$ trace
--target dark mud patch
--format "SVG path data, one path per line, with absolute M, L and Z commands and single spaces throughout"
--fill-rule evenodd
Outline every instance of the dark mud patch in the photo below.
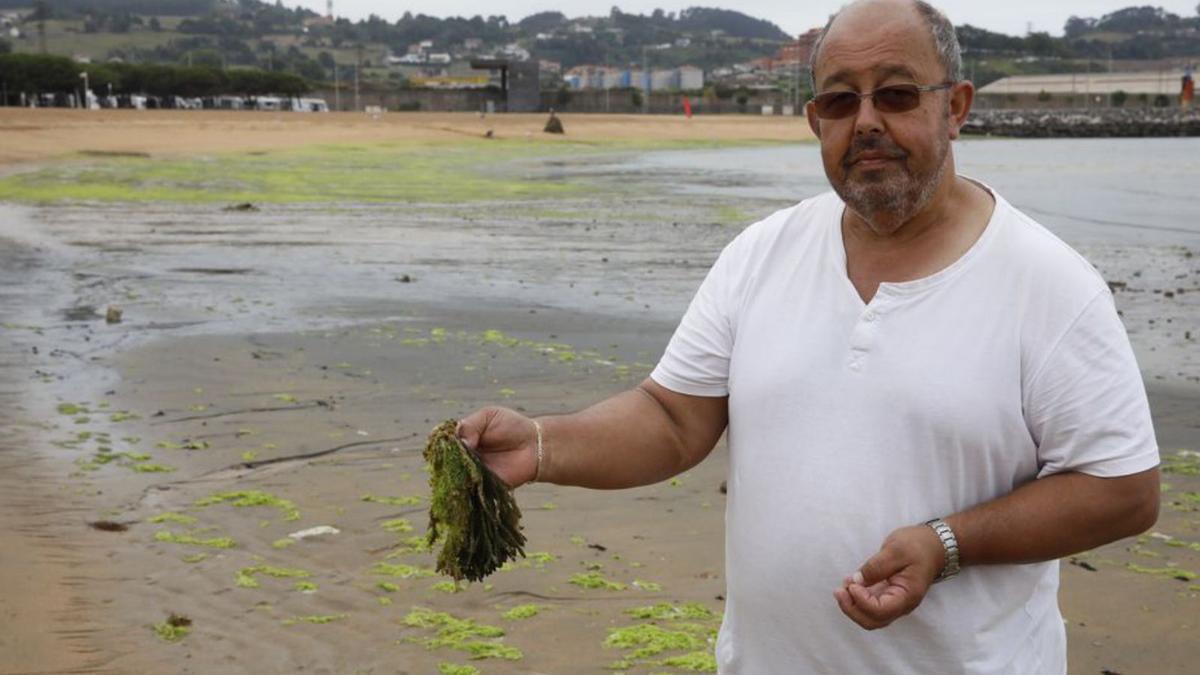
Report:
M 124 532 L 129 530 L 129 524 L 113 521 L 103 520 L 88 522 L 89 527 L 100 531 L 111 532 Z

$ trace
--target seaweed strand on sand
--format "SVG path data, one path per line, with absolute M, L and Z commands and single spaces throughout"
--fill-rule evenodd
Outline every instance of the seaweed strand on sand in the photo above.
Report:
M 437 560 L 437 570 L 457 580 L 480 581 L 508 561 L 524 555 L 525 538 L 521 531 L 520 521 L 521 513 L 510 488 L 482 463 L 475 454 L 466 448 L 456 435 L 457 421 L 448 420 L 436 427 L 430 436 L 423 455 L 431 466 L 430 479 L 431 495 L 428 540 L 431 545 L 441 539 L 442 547 Z

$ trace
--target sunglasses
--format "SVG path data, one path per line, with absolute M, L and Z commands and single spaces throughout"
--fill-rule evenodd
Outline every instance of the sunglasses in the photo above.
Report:
M 886 86 L 861 94 L 849 91 L 833 91 L 820 94 L 812 99 L 816 113 L 819 118 L 832 120 L 850 117 L 858 113 L 862 98 L 872 98 L 875 109 L 883 113 L 904 113 L 915 109 L 921 104 L 920 93 L 947 89 L 953 87 L 955 82 L 945 82 L 935 85 L 898 84 Z

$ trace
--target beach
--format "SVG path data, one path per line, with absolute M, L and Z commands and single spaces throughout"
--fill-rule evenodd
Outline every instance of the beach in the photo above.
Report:
M 291 114 L 0 110 L 0 324 L 0 421 L 9 432 L 0 437 L 0 673 L 431 673 L 469 666 L 486 673 L 683 672 L 707 668 L 723 602 L 725 443 L 703 463 L 670 483 L 606 493 L 536 484 L 517 491 L 528 541 L 525 558 L 478 584 L 457 586 L 432 572 L 434 555 L 423 547 L 429 492 L 421 448 L 434 425 L 492 403 L 537 415 L 575 410 L 639 383 L 651 371 L 695 288 L 725 243 L 753 221 L 826 188 L 803 119 L 564 116 L 565 138 L 541 133 L 544 116 Z M 1188 227 L 1197 211 L 1174 205 L 1154 219 L 1160 229 L 1100 224 L 1083 203 L 1053 222 L 1109 279 L 1144 371 L 1165 463 L 1162 515 L 1152 532 L 1063 561 L 1061 602 L 1069 636 L 1071 673 L 1188 673 L 1200 629 L 1200 408 L 1200 235 Z M 973 171 L 1039 208 L 1033 166 L 990 163 L 1005 141 L 979 141 L 963 148 Z M 1100 185 L 1095 163 L 1075 177 L 1079 185 Z M 120 322 L 105 321 L 109 307 L 121 309 Z

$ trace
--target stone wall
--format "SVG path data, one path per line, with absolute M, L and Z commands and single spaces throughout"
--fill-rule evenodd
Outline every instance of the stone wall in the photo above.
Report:
M 962 130 L 964 134 L 1032 138 L 1089 137 L 1165 137 L 1200 136 L 1200 110 L 1148 108 L 1144 109 L 1067 110 L 975 110 Z

